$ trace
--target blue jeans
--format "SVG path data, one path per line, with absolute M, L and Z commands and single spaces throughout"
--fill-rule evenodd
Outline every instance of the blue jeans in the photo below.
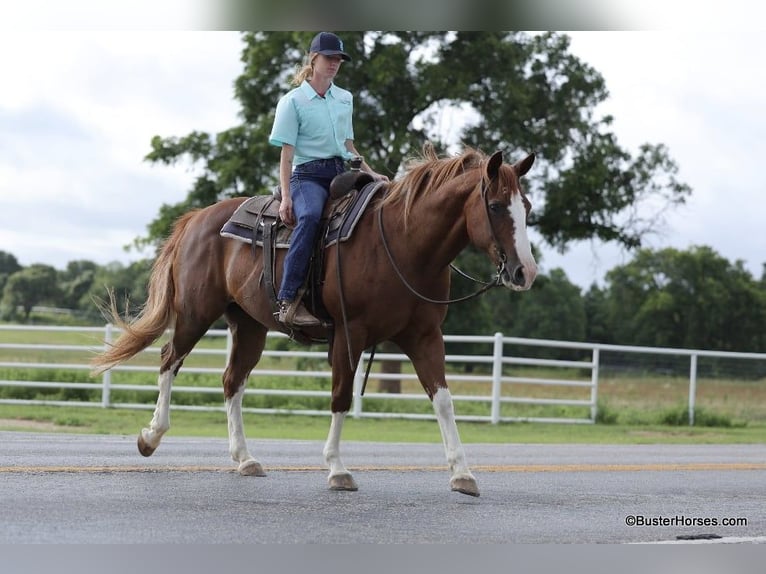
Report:
M 296 224 L 291 237 L 291 242 L 284 263 L 284 270 L 278 299 L 292 301 L 305 280 L 317 235 L 323 210 L 329 194 L 330 183 L 335 176 L 345 171 L 344 162 L 339 158 L 330 158 L 308 162 L 295 167 L 290 180 L 290 192 Z

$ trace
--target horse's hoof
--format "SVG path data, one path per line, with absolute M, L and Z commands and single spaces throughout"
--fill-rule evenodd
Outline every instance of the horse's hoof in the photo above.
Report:
M 460 478 L 455 478 L 450 481 L 451 490 L 475 497 L 479 497 L 480 493 L 476 482 L 473 477 L 458 477 Z
M 257 460 L 251 459 L 243 462 L 239 465 L 238 470 L 239 474 L 243 476 L 255 476 L 260 477 L 267 476 L 261 464 Z
M 348 473 L 329 476 L 328 481 L 330 490 L 337 491 L 357 491 L 358 487 L 352 476 Z
M 137 442 L 138 449 L 141 455 L 148 457 L 152 455 L 156 449 L 156 447 L 152 447 L 148 445 L 144 439 L 142 434 L 139 434 Z

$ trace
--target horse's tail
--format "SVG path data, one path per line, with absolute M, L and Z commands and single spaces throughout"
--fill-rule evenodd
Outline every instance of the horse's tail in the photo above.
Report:
M 184 214 L 175 224 L 172 233 L 166 241 L 153 265 L 148 285 L 147 300 L 137 316 L 130 320 L 123 319 L 117 307 L 114 292 L 109 290 L 109 302 L 102 302 L 100 306 L 105 318 L 123 331 L 116 342 L 108 344 L 106 350 L 91 360 L 94 374 L 99 374 L 131 358 L 148 347 L 164 333 L 166 329 L 175 324 L 176 313 L 174 308 L 175 286 L 173 278 L 173 264 L 177 250 L 184 236 L 184 232 L 197 210 Z

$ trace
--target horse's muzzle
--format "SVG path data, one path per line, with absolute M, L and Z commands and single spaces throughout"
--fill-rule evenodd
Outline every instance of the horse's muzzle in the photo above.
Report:
M 503 285 L 514 290 L 519 291 L 526 290 L 530 288 L 536 277 L 537 272 L 537 268 L 529 268 L 519 264 L 509 271 L 508 267 L 503 267 L 500 276 Z

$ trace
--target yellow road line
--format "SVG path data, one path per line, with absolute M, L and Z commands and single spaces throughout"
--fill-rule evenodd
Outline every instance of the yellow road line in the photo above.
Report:
M 473 466 L 472 470 L 476 472 L 524 473 L 543 472 L 624 472 L 647 471 L 672 472 L 677 471 L 717 471 L 766 470 L 766 463 L 657 463 L 635 464 L 556 464 L 481 465 Z M 148 473 L 171 472 L 236 472 L 236 467 L 232 466 L 173 465 L 164 466 L 135 465 L 121 466 L 0 466 L 0 473 L 131 473 L 141 472 Z M 447 466 L 401 465 L 361 465 L 349 467 L 349 470 L 361 472 L 370 471 L 391 471 L 396 472 L 419 471 L 447 471 Z M 265 471 L 290 471 L 307 472 L 328 470 L 322 466 L 264 466 Z

